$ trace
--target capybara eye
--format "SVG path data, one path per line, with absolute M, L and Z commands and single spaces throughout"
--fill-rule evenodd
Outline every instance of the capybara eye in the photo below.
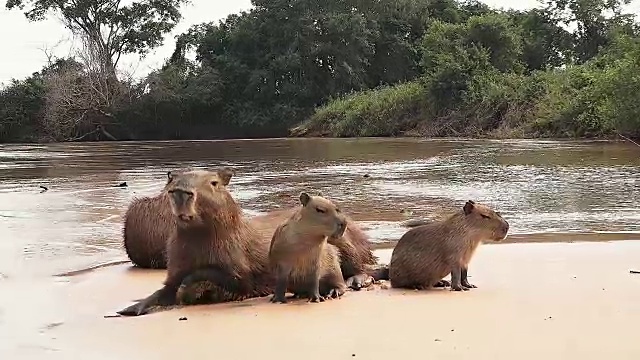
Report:
M 341 212 L 340 208 L 336 208 L 335 211 L 336 209 L 336 213 L 340 213 Z
M 211 185 L 215 187 L 218 185 L 218 181 L 211 181 Z
M 480 215 L 485 219 L 490 219 L 490 216 L 483 214 Z
M 319 213 L 325 213 L 325 210 L 320 208 L 316 207 L 316 211 Z

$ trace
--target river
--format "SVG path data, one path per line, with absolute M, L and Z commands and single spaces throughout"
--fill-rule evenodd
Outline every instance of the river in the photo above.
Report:
M 168 170 L 187 166 L 204 167 L 232 166 L 237 172 L 230 185 L 231 192 L 249 215 L 295 204 L 300 191 L 319 193 L 334 200 L 365 227 L 374 241 L 383 244 L 395 241 L 407 230 L 398 224 L 409 218 L 439 218 L 461 206 L 469 199 L 487 203 L 500 212 L 511 224 L 510 241 L 547 241 L 636 239 L 640 230 L 640 148 L 627 142 L 586 141 L 370 139 L 280 139 L 254 140 L 84 143 L 0 146 L 0 278 L 42 277 L 126 258 L 121 243 L 122 217 L 129 202 L 136 196 L 155 195 L 162 189 Z

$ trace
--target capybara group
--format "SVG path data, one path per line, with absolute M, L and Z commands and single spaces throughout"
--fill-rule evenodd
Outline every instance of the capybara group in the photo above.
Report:
M 460 291 L 475 287 L 467 279 L 469 263 L 478 245 L 484 241 L 502 241 L 507 235 L 510 226 L 500 215 L 487 206 L 470 200 L 458 211 L 443 221 L 422 221 L 408 226 L 415 226 L 402 236 L 393 250 L 389 267 L 378 265 L 367 236 L 362 229 L 328 199 L 303 192 L 299 198 L 301 206 L 277 211 L 247 219 L 227 188 L 234 174 L 230 168 L 214 170 L 185 169 L 169 172 L 163 191 L 156 196 L 133 200 L 125 219 L 124 244 L 130 259 L 138 266 L 150 268 L 168 268 L 163 288 L 117 313 L 132 316 L 147 314 L 153 307 L 193 303 L 190 297 L 193 289 L 198 289 L 197 298 L 207 303 L 233 301 L 273 294 L 271 302 L 286 302 L 285 293 L 290 291 L 296 297 L 307 297 L 312 303 L 342 296 L 347 287 L 358 290 L 376 280 L 389 279 L 392 287 L 421 289 L 450 285 L 452 290 Z M 450 284 L 442 279 L 451 273 Z
M 392 287 L 401 288 L 426 289 L 441 283 L 443 278 L 451 274 L 451 290 L 460 291 L 476 287 L 468 282 L 467 273 L 469 263 L 478 245 L 484 241 L 500 241 L 506 238 L 510 225 L 497 213 L 487 206 L 468 200 L 463 207 L 445 220 L 430 222 L 413 228 L 406 232 L 399 240 L 393 251 L 389 267 L 389 276 Z
M 327 238 L 340 239 L 346 228 L 346 219 L 332 201 L 319 196 L 311 196 L 303 191 L 300 196 L 301 207 L 286 221 L 276 228 L 270 244 L 269 257 L 272 271 L 276 278 L 275 293 L 271 301 L 275 302 L 286 303 L 285 293 L 288 291 L 299 297 L 307 297 L 312 302 L 318 302 L 323 301 L 327 298 L 336 298 L 344 294 L 346 287 L 340 268 L 339 255 L 335 246 L 328 243 Z
M 166 250 L 168 240 L 175 227 L 175 218 L 171 211 L 170 201 L 167 193 L 164 191 L 154 197 L 142 197 L 133 201 L 126 212 L 123 231 L 124 239 L 124 248 L 129 258 L 134 265 L 143 268 L 164 269 L 167 265 L 167 255 Z M 347 228 L 341 237 L 334 239 L 330 237 L 329 242 L 334 243 L 339 252 L 341 270 L 347 286 L 353 289 L 358 290 L 371 284 L 373 280 L 388 279 L 388 267 L 377 263 L 378 258 L 374 256 L 368 236 L 358 225 L 345 214 L 347 223 Z M 276 228 L 298 211 L 298 207 L 294 207 L 275 211 L 248 219 L 251 227 L 255 230 L 269 243 Z M 184 169 L 180 171 L 173 171 L 173 177 L 181 172 L 187 172 L 192 169 Z

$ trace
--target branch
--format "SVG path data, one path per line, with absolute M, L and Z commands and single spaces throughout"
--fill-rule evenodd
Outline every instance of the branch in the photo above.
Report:
M 640 143 L 639 145 L 638 143 L 623 135 L 616 131 L 617 135 L 624 139 L 625 140 L 626 140 L 630 142 L 639 147 L 640 147 Z

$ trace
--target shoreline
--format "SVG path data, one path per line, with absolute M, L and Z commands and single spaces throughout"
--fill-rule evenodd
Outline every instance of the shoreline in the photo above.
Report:
M 640 241 L 640 233 L 636 232 L 577 232 L 573 233 L 551 232 L 549 233 L 534 233 L 510 234 L 504 241 L 498 242 L 488 242 L 483 244 L 483 246 L 490 245 L 500 245 L 522 243 L 522 244 L 537 243 L 593 243 L 619 241 Z M 372 243 L 373 250 L 384 249 L 390 249 L 396 246 L 398 240 L 387 240 L 383 241 L 377 241 Z
M 602 243 L 632 241 L 630 242 L 640 241 L 640 233 L 628 232 L 602 233 L 584 233 L 549 233 L 517 234 L 509 235 L 504 241 L 498 242 L 488 242 L 481 245 L 484 246 L 519 244 L 541 244 Z M 72 277 L 79 276 L 105 268 L 128 264 L 133 267 L 123 250 L 122 259 L 118 259 L 77 268 L 64 271 L 53 274 L 54 277 Z M 374 252 L 389 251 L 389 257 L 398 240 L 389 240 L 372 242 L 372 249 Z M 165 271 L 137 268 L 133 268 L 142 271 Z M 388 264 L 388 261 L 380 263 Z M 638 267 L 640 270 L 640 263 Z
M 230 303 L 190 306 L 157 312 L 138 317 L 103 318 L 147 295 L 161 286 L 165 271 L 136 269 L 128 265 L 105 267 L 66 278 L 62 283 L 45 279 L 33 282 L 12 280 L 0 282 L 6 291 L 25 294 L 28 289 L 48 292 L 48 297 L 6 298 L 0 302 L 5 314 L 0 320 L 8 342 L 0 345 L 10 359 L 35 358 L 68 358 L 73 351 L 79 356 L 103 359 L 134 358 L 172 359 L 179 356 L 216 356 L 226 359 L 269 357 L 321 359 L 326 357 L 377 359 L 395 357 L 410 359 L 429 357 L 453 359 L 485 358 L 490 359 L 599 359 L 606 354 L 618 359 L 637 359 L 640 353 L 633 319 L 640 319 L 640 276 L 628 272 L 640 266 L 640 241 L 513 244 L 480 247 L 470 265 L 470 281 L 479 287 L 466 292 L 452 292 L 446 289 L 420 291 L 399 289 L 375 289 L 347 292 L 341 299 L 315 304 L 300 300 L 284 304 L 273 304 L 265 297 Z M 391 250 L 377 250 L 381 262 L 388 262 Z
M 448 141 L 528 141 L 577 142 L 591 141 L 608 142 L 626 142 L 638 146 L 634 141 L 640 141 L 640 139 L 628 138 L 624 138 L 617 134 L 612 134 L 611 136 L 595 137 L 498 137 L 487 135 L 488 136 L 461 137 L 445 136 L 439 137 L 404 134 L 394 136 L 371 136 L 357 137 L 313 136 L 251 137 L 199 139 L 197 138 L 191 139 L 152 139 L 137 140 L 133 139 L 111 140 L 104 140 L 96 141 L 90 140 L 55 142 L 7 142 L 0 144 L 0 146 L 18 146 L 51 145 L 92 143 L 103 144 L 110 143 L 114 144 L 139 143 L 160 143 L 173 142 L 178 143 L 199 142 L 246 141 L 257 141 L 308 140 L 336 140 L 340 139 L 345 140 L 375 139 L 380 140 L 390 139 L 397 140 Z

